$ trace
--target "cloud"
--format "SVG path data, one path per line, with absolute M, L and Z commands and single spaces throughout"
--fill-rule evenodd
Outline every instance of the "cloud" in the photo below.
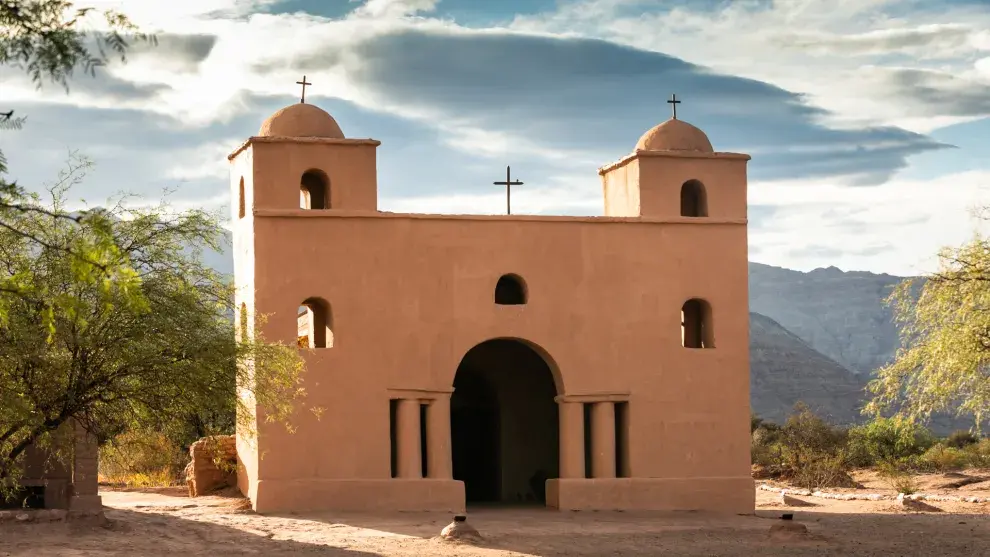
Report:
M 317 49 L 288 63 L 296 72 L 342 72 L 366 104 L 433 123 L 442 129 L 480 130 L 500 134 L 501 145 L 496 150 L 486 134 L 462 134 L 460 145 L 467 149 L 514 155 L 538 149 L 586 158 L 588 153 L 612 152 L 616 157 L 629 152 L 638 136 L 663 118 L 666 91 L 676 91 L 686 101 L 682 108 L 685 117 L 709 133 L 717 147 L 760 153 L 752 168 L 756 178 L 774 179 L 807 176 L 847 176 L 851 184 L 879 184 L 904 167 L 907 156 L 944 147 L 924 136 L 893 127 L 874 127 L 863 129 L 831 129 L 818 122 L 826 113 L 805 103 L 802 96 L 762 82 L 717 73 L 672 57 L 595 40 L 543 37 L 510 33 L 452 33 L 405 30 L 370 37 L 353 45 L 349 51 Z
M 961 112 L 950 102 L 935 106 L 922 117 L 908 117 L 910 106 L 897 98 L 889 99 L 877 87 L 883 85 L 859 69 L 864 62 L 879 67 L 895 64 L 954 73 L 962 80 L 978 81 L 972 62 L 990 47 L 990 12 L 984 0 L 945 0 L 937 3 L 918 0 L 816 0 L 648 3 L 637 0 L 581 0 L 561 3 L 557 11 L 517 17 L 512 29 L 598 38 L 676 56 L 721 72 L 768 82 L 789 90 L 805 93 L 814 105 L 830 111 L 824 118 L 845 125 L 873 124 L 907 126 L 914 131 L 925 132 L 948 123 L 944 120 Z
M 818 55 L 830 54 L 862 56 L 866 55 L 907 54 L 922 58 L 954 56 L 971 50 L 971 42 L 977 30 L 968 25 L 958 24 L 935 24 L 909 28 L 893 28 L 873 30 L 861 33 L 850 33 L 846 34 L 810 31 L 798 32 L 786 31 L 772 39 L 782 46 L 789 48 L 800 48 Z
M 877 81 L 878 89 L 885 93 L 885 98 L 898 101 L 914 112 L 928 115 L 945 114 L 956 116 L 979 116 L 990 115 L 990 78 L 985 83 L 960 78 L 953 74 L 940 71 L 906 68 L 864 68 L 863 72 L 869 72 Z
M 352 12 L 353 17 L 382 18 L 396 18 L 410 15 L 422 12 L 434 11 L 439 0 L 367 0 Z
M 26 185 L 52 179 L 73 147 L 97 159 L 97 167 L 85 184 L 85 197 L 96 203 L 124 189 L 156 201 L 164 187 L 178 187 L 172 201 L 183 206 L 221 207 L 229 198 L 224 154 L 257 130 L 266 115 L 298 99 L 295 82 L 305 73 L 313 84 L 306 98 L 333 113 L 348 136 L 382 139 L 378 157 L 380 208 L 393 211 L 503 213 L 504 190 L 490 183 L 503 177 L 506 163 L 526 184 L 512 190 L 513 213 L 595 215 L 602 213 L 601 183 L 594 169 L 629 152 L 642 132 L 667 117 L 666 96 L 675 91 L 684 101 L 678 113 L 707 132 L 718 150 L 750 152 L 750 253 L 769 263 L 804 269 L 830 265 L 910 274 L 926 267 L 938 246 L 967 240 L 974 224 L 961 216 L 987 194 L 990 175 L 962 127 L 953 135 L 924 135 L 936 126 L 971 121 L 982 112 L 990 66 L 990 23 L 985 4 L 958 1 L 932 6 L 887 0 L 694 1 L 596 0 L 559 2 L 555 11 L 517 19 L 507 27 L 454 22 L 434 0 L 350 2 L 330 7 L 334 19 L 297 11 L 306 3 L 263 0 L 173 0 L 166 13 L 147 2 L 111 1 L 160 37 L 158 48 L 135 47 L 126 65 L 112 64 L 93 78 L 78 76 L 69 95 L 55 86 L 39 92 L 12 71 L 0 76 L 5 104 L 30 117 L 24 131 L 0 134 L 0 146 L 11 159 L 12 175 Z M 924 181 L 909 172 L 918 158 L 929 162 Z M 469 4 L 482 15 L 487 3 Z
M 162 33 L 156 35 L 157 45 L 149 42 L 132 40 L 127 55 L 130 60 L 142 63 L 163 66 L 162 70 L 183 74 L 197 72 L 200 64 L 209 57 L 218 39 L 217 35 L 203 34 L 195 34 L 185 35 L 173 33 Z
M 987 223 L 968 217 L 974 208 L 985 206 L 990 192 L 990 169 L 952 173 L 929 179 L 911 179 L 896 177 L 886 184 L 872 188 L 841 188 L 826 180 L 806 180 L 785 183 L 751 182 L 748 190 L 750 206 L 766 205 L 775 207 L 774 216 L 761 226 L 750 226 L 750 244 L 762 246 L 758 261 L 800 270 L 809 270 L 827 263 L 846 269 L 882 271 L 905 276 L 935 270 L 935 253 L 944 245 L 957 245 L 970 239 L 974 230 L 987 231 Z M 826 253 L 821 246 L 835 251 Z

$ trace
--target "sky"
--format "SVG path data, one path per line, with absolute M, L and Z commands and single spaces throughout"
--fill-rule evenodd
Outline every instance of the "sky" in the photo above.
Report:
M 172 205 L 229 211 L 228 153 L 256 132 L 266 116 L 298 100 L 302 75 L 311 83 L 306 100 L 332 113 L 347 137 L 378 138 L 379 209 L 400 212 L 500 214 L 504 209 L 504 192 L 491 182 L 503 179 L 506 164 L 524 184 L 513 191 L 513 213 L 601 216 L 604 202 L 597 169 L 631 152 L 641 134 L 669 117 L 668 95 L 678 94 L 678 117 L 705 130 L 717 151 L 749 153 L 749 259 L 802 271 L 826 266 L 910 276 L 936 269 L 938 248 L 967 241 L 983 225 L 972 213 L 990 202 L 990 0 L 196 0 L 87 0 L 78 5 L 120 9 L 144 30 L 158 35 L 158 46 L 134 43 L 126 63 L 113 62 L 92 77 L 79 72 L 66 89 L 47 83 L 38 90 L 21 70 L 0 65 L 0 109 L 28 117 L 23 130 L 0 134 L 12 177 L 31 189 L 44 190 L 75 151 L 96 165 L 72 195 L 94 205 L 122 192 L 136 195 L 132 202 L 157 203 L 167 187 Z

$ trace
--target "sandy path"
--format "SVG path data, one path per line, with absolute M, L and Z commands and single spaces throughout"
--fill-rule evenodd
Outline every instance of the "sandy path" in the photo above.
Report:
M 990 543 L 990 505 L 940 504 L 941 513 L 905 513 L 890 502 L 842 501 L 821 500 L 819 506 L 795 509 L 782 508 L 773 493 L 758 491 L 758 516 L 715 516 L 697 513 L 557 512 L 536 508 L 472 510 L 468 520 L 487 538 L 483 546 L 475 547 L 445 543 L 435 537 L 451 517 L 443 514 L 411 513 L 377 516 L 325 514 L 262 516 L 243 511 L 243 499 L 218 497 L 186 498 L 179 489 L 160 492 L 103 492 L 111 528 L 87 527 L 69 523 L 33 524 L 6 524 L 0 527 L 0 557 L 107 556 L 157 556 L 171 554 L 194 556 L 262 555 L 405 556 L 570 556 L 647 555 L 710 556 L 899 555 L 952 556 L 985 555 Z M 808 526 L 811 537 L 781 541 L 768 538 L 767 532 L 784 510 L 796 513 L 796 520 Z

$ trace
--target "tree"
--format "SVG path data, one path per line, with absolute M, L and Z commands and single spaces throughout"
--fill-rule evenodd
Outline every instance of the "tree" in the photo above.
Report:
M 886 301 L 892 306 L 901 332 L 901 344 L 894 361 L 880 369 L 868 387 L 874 396 L 864 411 L 877 415 L 891 411 L 914 420 L 928 421 L 934 413 L 953 413 L 958 416 L 971 416 L 978 431 L 986 421 L 990 407 L 990 240 L 978 234 L 972 240 L 959 247 L 939 251 L 939 270 L 924 278 L 907 280 L 896 286 Z
M 101 14 L 108 30 L 100 32 L 83 30 L 83 22 L 94 10 L 90 8 L 74 8 L 74 2 L 63 0 L 0 0 L 0 66 L 14 66 L 23 69 L 39 89 L 47 79 L 68 89 L 68 80 L 78 67 L 95 76 L 95 70 L 108 62 L 110 52 L 116 54 L 125 62 L 129 36 L 142 41 L 156 42 L 154 36 L 140 33 L 127 17 L 114 10 L 105 10 Z M 17 215 L 30 212 L 45 214 L 51 217 L 72 220 L 88 217 L 95 220 L 100 218 L 100 214 L 76 215 L 54 212 L 33 202 L 34 198 L 15 182 L 7 180 L 7 160 L 0 150 L 0 228 L 38 243 L 41 238 L 33 237 L 29 231 L 17 227 Z M 95 237 L 89 246 L 65 246 L 47 245 L 48 249 L 58 248 L 88 263 L 90 267 L 78 269 L 96 275 L 108 271 L 110 263 L 116 260 L 114 246 L 104 238 Z M 13 110 L 0 111 L 0 130 L 20 129 L 27 121 L 21 116 L 16 117 Z M 0 292 L 17 294 L 19 286 L 16 282 L 0 281 Z
M 34 212 L 16 214 L 15 227 L 41 240 L 37 243 L 11 230 L 0 230 L 0 274 L 20 280 L 20 295 L 7 299 L 6 322 L 0 329 L 0 487 L 11 488 L 19 478 L 19 462 L 28 446 L 50 444 L 64 424 L 76 419 L 103 440 L 127 430 L 143 429 L 167 432 L 188 427 L 188 417 L 212 413 L 238 416 L 238 426 L 250 427 L 255 403 L 264 408 L 267 420 L 286 421 L 302 400 L 302 363 L 297 346 L 265 342 L 259 334 L 235 333 L 233 287 L 228 279 L 200 262 L 202 248 L 216 248 L 223 232 L 217 216 L 196 210 L 175 215 L 165 203 L 153 209 L 127 209 L 119 202 L 103 212 L 106 230 L 94 231 L 89 225 Z M 105 234 L 133 270 L 134 276 L 93 281 L 80 273 L 78 260 L 51 246 L 86 245 Z M 52 213 L 63 211 L 65 194 L 84 177 L 88 161 L 75 161 L 51 190 Z

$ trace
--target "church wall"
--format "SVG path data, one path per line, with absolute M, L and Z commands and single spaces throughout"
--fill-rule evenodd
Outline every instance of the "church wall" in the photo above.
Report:
M 474 345 L 494 337 L 520 337 L 543 347 L 557 364 L 565 395 L 629 392 L 629 463 L 633 477 L 749 477 L 749 402 L 746 234 L 743 222 L 712 219 L 697 223 L 610 222 L 606 219 L 555 219 L 336 214 L 335 218 L 313 211 L 282 211 L 280 216 L 261 216 L 255 221 L 257 260 L 265 262 L 256 275 L 258 312 L 269 313 L 265 336 L 295 342 L 297 306 L 308 297 L 319 296 L 331 303 L 335 346 L 307 355 L 307 403 L 327 408 L 320 421 L 304 411 L 299 416 L 295 435 L 285 435 L 279 425 L 266 425 L 260 479 L 351 478 L 389 478 L 389 389 L 449 390 L 460 359 Z M 680 346 L 680 308 L 691 297 L 705 298 L 713 308 L 716 349 L 687 349 Z M 530 299 L 525 306 L 496 306 L 492 298 L 498 276 L 512 272 L 525 279 Z M 725 213 L 711 195 L 713 216 Z
M 626 217 L 635 217 L 640 215 L 639 166 L 639 161 L 632 161 L 607 173 L 602 176 L 604 204 L 604 212 L 605 216 Z

